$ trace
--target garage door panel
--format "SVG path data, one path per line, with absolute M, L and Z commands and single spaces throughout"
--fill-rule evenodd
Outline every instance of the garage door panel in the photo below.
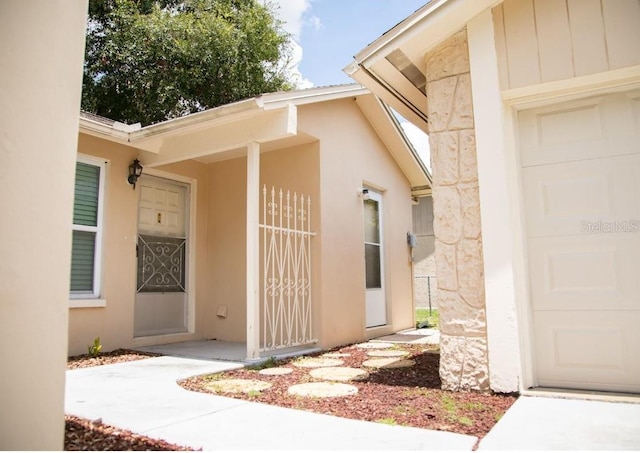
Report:
M 634 224 L 636 229 L 640 231 L 640 154 L 606 159 L 598 159 L 524 168 L 523 173 L 524 196 L 527 207 L 527 233 L 528 237 L 567 235 L 596 231 L 604 225 L 618 225 L 619 229 L 630 229 Z
M 602 95 L 519 112 L 518 120 L 525 220 L 535 376 L 538 385 L 583 389 L 640 392 L 640 260 L 640 90 Z
M 546 312 L 535 312 L 534 318 L 536 351 L 545 352 L 537 355 L 536 372 L 539 384 L 545 386 L 608 390 L 617 391 L 640 391 L 638 379 L 640 375 L 640 356 L 637 351 L 640 340 L 640 333 L 636 327 L 640 321 L 640 312 L 635 311 L 611 312 L 607 313 L 586 311 Z
M 637 130 L 634 126 L 635 91 L 632 95 L 621 93 L 573 101 L 558 105 L 548 106 L 520 112 L 518 118 L 521 147 L 521 158 L 523 167 L 553 163 L 640 153 L 640 149 L 636 140 Z
M 534 238 L 529 241 L 530 282 L 533 310 L 566 310 L 570 309 L 611 310 L 640 309 L 640 281 L 637 262 L 640 255 L 640 244 L 634 234 L 585 234 L 584 236 L 541 238 Z

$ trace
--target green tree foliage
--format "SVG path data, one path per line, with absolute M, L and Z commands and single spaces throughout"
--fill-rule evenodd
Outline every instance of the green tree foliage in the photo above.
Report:
M 286 69 L 291 53 L 290 36 L 282 29 L 281 22 L 275 19 L 271 5 L 263 5 L 254 0 L 90 0 L 82 99 L 83 110 L 123 122 L 150 124 L 266 93 L 292 89 Z

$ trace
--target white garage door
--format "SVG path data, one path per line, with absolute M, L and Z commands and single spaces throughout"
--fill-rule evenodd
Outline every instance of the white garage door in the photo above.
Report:
M 535 373 L 539 386 L 599 390 L 640 392 L 640 90 L 609 94 L 520 112 L 518 119 L 526 216 Z

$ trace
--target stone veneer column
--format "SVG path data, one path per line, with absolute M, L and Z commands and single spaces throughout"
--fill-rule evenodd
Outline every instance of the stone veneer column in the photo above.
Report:
M 441 338 L 441 352 L 440 373 L 443 388 L 450 390 L 488 390 L 489 386 L 482 243 L 474 125 L 469 60 L 466 30 L 462 30 L 426 54 L 427 103 L 429 122 L 429 131 L 433 177 L 434 228 Z

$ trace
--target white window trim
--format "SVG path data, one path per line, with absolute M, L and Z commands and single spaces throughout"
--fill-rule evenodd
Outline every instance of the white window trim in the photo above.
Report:
M 93 293 L 81 292 L 70 292 L 70 308 L 91 307 L 102 307 L 106 306 L 106 300 L 101 298 L 102 288 L 102 247 L 103 225 L 103 216 L 105 196 L 106 160 L 102 158 L 78 154 L 77 158 L 77 162 L 79 162 L 99 167 L 100 171 L 98 190 L 98 199 L 97 224 L 95 227 L 82 225 L 76 225 L 72 224 L 72 231 L 88 231 L 96 233 L 95 246 L 93 288 Z

